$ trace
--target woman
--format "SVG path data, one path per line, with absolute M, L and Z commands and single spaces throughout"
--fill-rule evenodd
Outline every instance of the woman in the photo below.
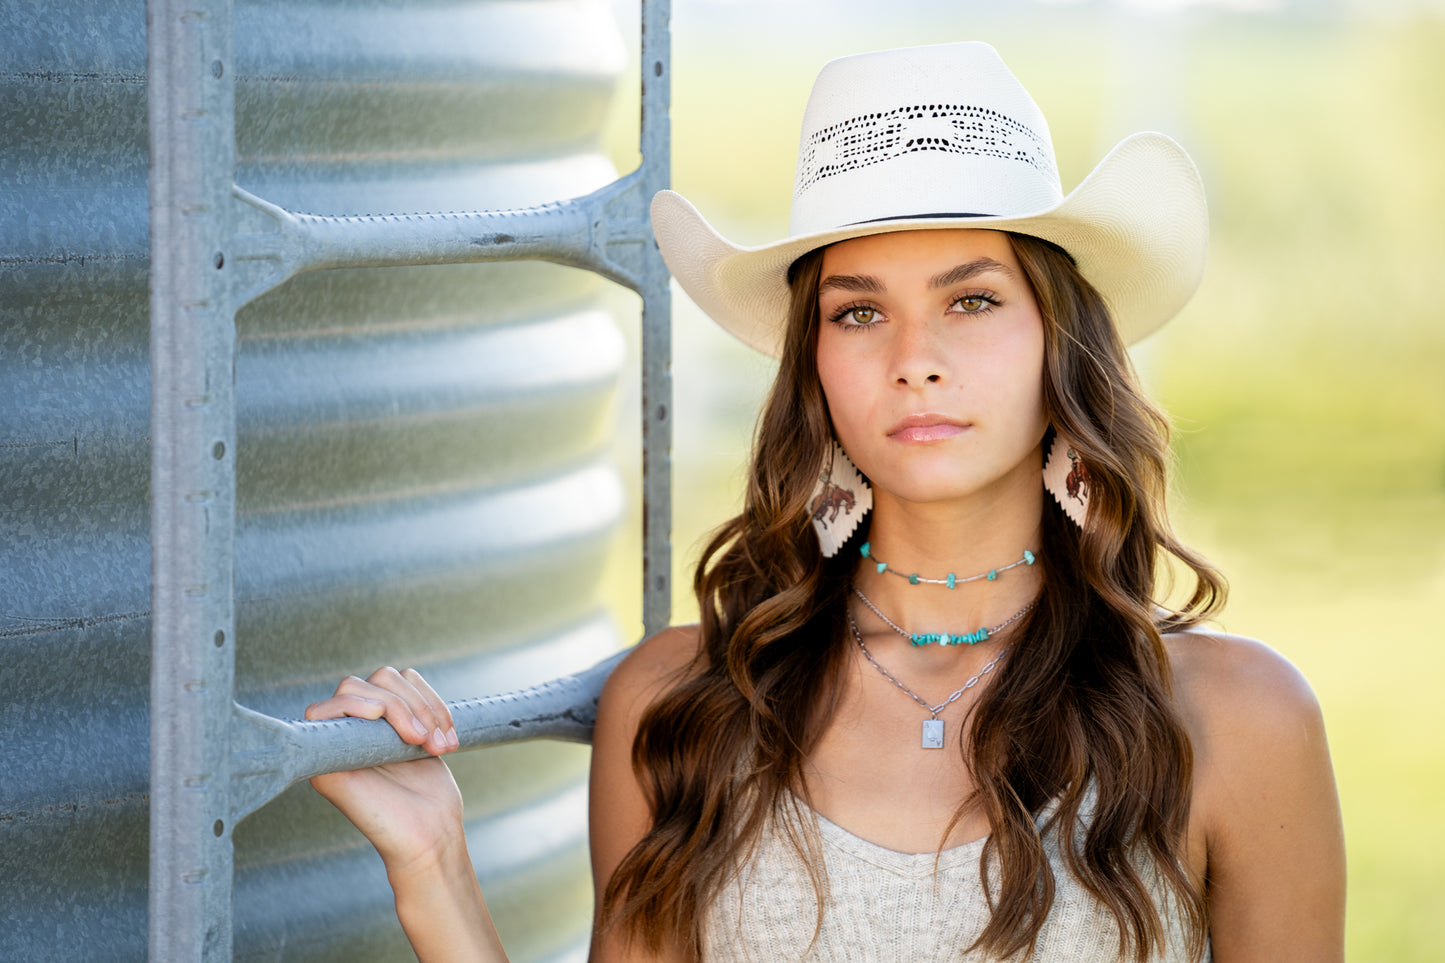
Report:
M 1199 623 L 1223 602 L 1223 579 L 1172 536 L 1164 512 L 1167 422 L 1139 391 L 1124 349 L 1179 310 L 1201 275 L 1207 229 L 1198 174 L 1180 148 L 1158 134 L 1128 138 L 1067 198 L 1060 191 L 1048 130 L 1031 99 L 986 44 L 952 44 L 848 57 L 824 67 L 805 113 L 790 239 L 755 250 L 729 245 L 677 194 L 654 200 L 653 225 L 674 276 L 700 306 L 737 336 L 782 360 L 759 427 L 745 506 L 710 542 L 695 580 L 703 621 L 648 638 L 612 674 L 599 705 L 591 781 L 591 842 L 598 903 L 594 960 L 945 959 L 1316 961 L 1342 958 L 1344 870 L 1340 816 L 1319 709 L 1306 682 L 1263 644 L 1204 630 Z M 378 846 L 396 891 L 398 913 L 421 959 L 504 959 L 464 847 L 460 800 L 444 764 L 435 759 L 313 780 Z M 419 675 L 386 669 L 309 708 L 307 718 L 387 717 L 405 740 L 440 755 L 457 746 L 445 706 Z M 1194 580 L 1188 601 L 1176 612 L 1155 602 L 1166 572 Z

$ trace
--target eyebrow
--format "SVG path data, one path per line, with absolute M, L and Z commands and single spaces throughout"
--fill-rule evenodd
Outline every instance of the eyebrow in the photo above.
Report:
M 929 287 L 935 289 L 951 286 L 971 279 L 980 274 L 991 272 L 1000 273 L 1011 279 L 1017 279 L 1017 274 L 1012 268 L 990 257 L 985 256 L 959 265 L 930 279 Z M 881 281 L 870 275 L 830 275 L 819 283 L 819 293 L 832 290 L 881 294 L 886 291 Z
M 1016 279 L 1017 275 L 1010 267 L 990 257 L 982 257 L 957 266 L 930 279 L 929 286 L 933 288 L 947 287 L 970 279 L 979 274 L 991 272 L 1000 273 L 1011 279 Z
M 818 289 L 820 294 L 829 290 L 837 290 L 878 294 L 884 293 L 884 287 L 878 279 L 871 276 L 861 275 L 830 275 L 821 281 Z

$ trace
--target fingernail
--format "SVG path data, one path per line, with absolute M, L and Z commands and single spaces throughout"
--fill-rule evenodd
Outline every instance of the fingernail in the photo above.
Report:
M 459 748 L 459 739 L 456 731 L 454 727 L 449 729 L 447 736 L 448 741 L 453 748 Z
M 433 742 L 437 747 L 439 751 L 443 751 L 447 748 L 448 744 L 446 737 L 439 727 L 433 731 Z
M 423 723 L 417 717 L 413 716 L 412 721 L 413 727 L 415 731 L 420 737 L 424 738 L 428 735 L 428 731 Z

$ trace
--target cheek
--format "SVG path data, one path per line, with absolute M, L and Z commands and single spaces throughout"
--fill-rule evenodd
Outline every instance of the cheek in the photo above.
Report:
M 835 351 L 830 351 L 821 338 L 817 357 L 819 381 L 827 403 L 835 434 L 846 446 L 856 433 L 855 429 L 866 420 L 870 402 L 866 374 L 854 363 Z
M 1047 408 L 1045 400 L 1045 376 L 1042 343 L 1040 343 L 1036 359 L 1022 380 L 1022 384 L 1026 386 L 1025 395 L 1026 408 L 1032 424 L 1041 434 L 1048 422 Z
M 976 371 L 977 376 L 984 380 L 984 393 L 997 401 L 1000 411 L 1007 411 L 1012 423 L 1021 429 L 1027 428 L 1031 433 L 1036 427 L 1041 432 L 1047 421 L 1044 386 L 1044 346 L 1041 326 L 1034 325 L 1024 329 L 1017 341 L 1010 345 L 990 364 Z
M 1032 338 L 1022 353 L 1022 357 L 1016 368 L 1017 389 L 1022 400 L 1026 400 L 1031 407 L 1042 409 L 1044 390 L 1044 364 L 1042 338 L 1037 336 Z

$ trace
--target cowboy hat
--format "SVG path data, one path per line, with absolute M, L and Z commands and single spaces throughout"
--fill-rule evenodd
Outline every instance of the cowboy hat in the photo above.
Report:
M 662 256 L 681 287 L 702 310 L 745 343 L 773 357 L 780 355 L 789 300 L 788 269 L 800 255 L 842 240 L 885 232 L 966 227 L 1016 232 L 1049 240 L 1070 253 L 1082 275 L 1105 297 L 1125 344 L 1140 340 L 1170 319 L 1188 301 L 1203 275 L 1208 229 L 1203 187 L 1197 168 L 1180 146 L 1161 133 L 1136 133 L 1115 146 L 1068 196 L 1062 194 L 1049 128 L 1036 104 L 989 44 L 954 43 L 883 51 L 842 58 L 826 64 L 816 80 L 804 116 L 788 238 L 758 247 L 736 246 L 716 232 L 685 198 L 669 190 L 652 199 L 652 224 Z

